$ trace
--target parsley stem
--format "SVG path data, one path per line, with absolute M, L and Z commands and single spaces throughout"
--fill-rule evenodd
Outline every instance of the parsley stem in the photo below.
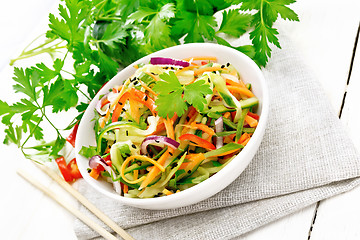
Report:
M 261 24 L 264 25 L 263 14 L 263 4 L 264 0 L 261 0 L 260 8 L 259 11 L 261 20 Z
M 99 21 L 104 20 L 109 20 L 122 21 L 123 19 L 119 17 L 99 17 L 95 20 Z
M 56 50 L 66 48 L 66 46 L 57 46 L 55 45 L 48 48 L 45 48 L 41 50 L 37 51 L 30 51 L 32 50 L 23 53 L 18 57 L 10 61 L 10 65 L 12 66 L 16 61 L 32 57 L 38 55 L 39 55 L 43 53 L 55 52 Z
M 35 131 L 36 130 L 43 119 L 44 116 L 42 112 L 42 115 L 39 120 L 35 126 L 30 132 L 29 136 L 26 139 L 22 144 L 20 147 L 20 148 L 24 155 L 26 155 L 23 150 L 24 146 L 29 139 L 31 138 Z
M 75 88 L 83 95 L 90 101 L 93 100 L 91 98 L 80 89 L 80 87 L 74 86 L 74 88 Z
M 41 110 L 44 115 L 45 118 L 49 123 L 56 131 L 58 135 L 62 138 L 63 138 L 60 132 L 59 131 L 58 127 L 57 129 L 56 127 L 50 120 L 45 113 L 45 109 L 43 107 Z

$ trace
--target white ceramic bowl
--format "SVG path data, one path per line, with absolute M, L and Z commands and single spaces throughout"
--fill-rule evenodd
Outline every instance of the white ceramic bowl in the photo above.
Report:
M 95 136 L 93 128 L 94 124 L 94 109 L 97 101 L 92 101 L 85 112 L 78 129 L 75 148 L 77 161 L 80 172 L 87 183 L 92 187 L 106 196 L 118 201 L 124 204 L 140 208 L 149 209 L 168 209 L 181 207 L 193 204 L 201 201 L 219 192 L 231 183 L 240 175 L 250 162 L 255 154 L 262 140 L 264 133 L 268 116 L 269 106 L 268 92 L 265 80 L 259 68 L 250 58 L 234 49 L 220 45 L 208 43 L 195 43 L 176 46 L 156 52 L 137 61 L 121 71 L 100 90 L 94 99 L 99 99 L 99 95 L 105 94 L 109 88 L 119 85 L 133 74 L 135 70 L 133 66 L 140 63 L 148 63 L 151 57 L 157 56 L 164 57 L 169 57 L 181 59 L 193 56 L 216 56 L 219 63 L 225 63 L 229 62 L 234 65 L 241 76 L 244 82 L 252 84 L 252 91 L 259 100 L 260 103 L 257 112 L 261 116 L 257 128 L 248 144 L 231 162 L 220 171 L 203 182 L 181 192 L 167 196 L 155 198 L 143 199 L 126 198 L 121 196 L 114 191 L 111 184 L 103 181 L 95 180 L 87 173 L 88 163 L 88 159 L 78 154 L 82 146 L 95 146 Z

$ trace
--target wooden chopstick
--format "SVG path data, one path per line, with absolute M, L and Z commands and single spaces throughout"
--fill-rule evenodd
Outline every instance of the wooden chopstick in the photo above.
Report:
M 67 202 L 64 198 L 59 195 L 55 193 L 35 179 L 28 173 L 20 169 L 16 171 L 19 175 L 29 182 L 42 191 L 62 206 L 67 210 L 78 218 L 90 227 L 96 231 L 102 236 L 106 239 L 113 240 L 117 240 L 117 238 L 106 230 L 96 223 L 94 222 L 84 214 Z
M 113 230 L 120 235 L 123 239 L 128 240 L 136 240 L 131 236 L 124 230 L 120 227 L 113 221 L 88 200 L 68 183 L 52 170 L 50 168 L 43 165 L 39 164 L 36 163 L 36 165 L 55 181 L 64 189 L 74 197 L 87 208 L 96 216 L 101 220 Z M 87 223 L 80 218 L 79 219 L 81 220 L 85 223 L 91 227 L 93 227 Z M 77 211 L 81 214 L 83 215 L 79 210 L 75 209 Z M 100 234 L 104 237 L 106 237 L 101 234 L 99 231 L 99 235 Z M 108 233 L 105 229 L 101 228 L 104 230 Z M 97 231 L 98 230 L 93 228 L 93 229 Z M 113 237 L 115 237 L 114 236 L 110 234 Z M 53 196 L 48 195 L 51 197 Z M 87 218 L 86 216 L 84 215 Z
M 128 240 L 136 240 L 130 236 L 127 232 L 120 227 L 106 215 L 102 212 L 93 204 L 68 183 L 64 180 L 61 177 L 48 167 L 37 163 L 34 163 L 49 176 L 54 180 L 69 193 L 74 197 L 87 208 L 96 216 L 112 229 L 122 237 L 123 239 Z

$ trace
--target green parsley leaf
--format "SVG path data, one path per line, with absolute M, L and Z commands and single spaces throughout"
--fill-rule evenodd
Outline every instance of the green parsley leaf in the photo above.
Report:
M 7 114 L 12 112 L 12 109 L 7 103 L 0 100 L 0 116 Z
M 90 146 L 88 147 L 82 146 L 81 151 L 80 149 L 79 154 L 87 158 L 91 158 L 93 156 L 98 154 L 97 149 L 98 148 L 94 146 Z
M 204 106 L 206 103 L 205 96 L 214 92 L 210 89 L 208 84 L 206 84 L 204 80 L 198 80 L 191 84 L 187 85 L 184 86 L 184 98 L 187 102 L 188 104 L 192 105 L 199 110 L 202 111 L 204 110 Z
M 67 41 L 70 47 L 75 41 L 84 41 L 84 36 L 85 28 L 83 28 L 84 21 L 88 16 L 92 3 L 87 1 L 71 0 L 65 0 L 65 4 L 59 4 L 59 11 L 61 19 L 57 18 L 52 14 L 49 15 L 50 22 L 49 26 L 51 30 L 46 35 L 50 37 L 53 36 L 57 36 Z
M 252 19 L 252 15 L 248 14 L 239 13 L 239 9 L 231 9 L 223 12 L 223 19 L 220 27 L 218 31 L 235 37 L 238 37 L 242 35 L 247 31 L 250 26 L 250 23 Z
M 165 73 L 159 75 L 159 76 L 162 81 L 158 81 L 153 88 L 154 91 L 159 92 L 162 94 L 168 94 L 172 92 L 181 90 L 182 92 L 182 86 L 179 81 L 174 72 L 170 71 L 169 74 Z
M 170 36 L 170 27 L 167 23 L 170 19 L 174 17 L 175 8 L 173 3 L 167 3 L 159 9 L 156 8 L 154 9 L 148 7 L 144 7 L 138 8 L 140 9 L 129 16 L 130 21 L 135 22 L 141 23 L 145 26 L 144 35 L 145 39 L 149 39 L 146 44 L 149 48 L 154 50 L 154 51 L 162 49 L 165 47 L 176 45 L 174 41 Z
M 190 84 L 182 86 L 179 81 L 174 72 L 170 71 L 168 74 L 166 73 L 159 75 L 161 81 L 157 81 L 154 87 L 153 86 L 153 90 L 159 93 L 158 97 L 156 101 L 157 109 L 159 116 L 164 118 L 168 117 L 172 117 L 176 112 L 179 117 L 187 110 L 188 104 L 193 106 L 199 110 L 202 111 L 206 102 L 204 97 L 208 94 L 213 94 L 208 84 L 206 84 L 204 80 L 200 80 Z
M 21 68 L 14 68 L 14 73 L 15 77 L 12 78 L 16 81 L 14 82 L 20 83 L 13 86 L 15 92 L 21 92 L 28 96 L 33 100 L 37 100 L 36 86 L 37 88 L 40 80 L 39 73 L 28 68 L 25 71 Z
M 180 38 L 186 35 L 185 39 L 185 43 L 196 42 L 204 42 L 206 38 L 208 40 L 213 40 L 215 35 L 215 31 L 214 29 L 217 25 L 216 20 L 215 22 L 215 17 L 206 15 L 202 15 L 192 12 L 184 11 L 177 15 L 178 20 L 175 23 L 172 29 L 172 34 Z
M 284 19 L 299 21 L 297 14 L 286 6 L 296 1 L 294 0 L 275 0 L 271 1 L 259 0 L 242 0 L 237 2 L 242 3 L 240 9 L 243 10 L 257 10 L 257 13 L 254 14 L 251 24 L 254 28 L 254 30 L 250 32 L 250 38 L 252 42 L 255 49 L 255 54 L 254 59 L 259 66 L 265 66 L 271 56 L 271 49 L 268 43 L 271 43 L 280 48 L 280 44 L 277 35 L 279 34 L 277 30 L 272 27 L 274 22 L 276 21 L 279 15 Z
M 21 128 L 18 126 L 14 127 L 16 128 L 14 129 L 13 125 L 8 125 L 8 127 L 5 131 L 6 135 L 4 140 L 3 143 L 6 144 L 15 143 L 19 148 L 21 143 L 22 133 Z
M 102 36 L 97 42 L 101 42 L 111 48 L 116 48 L 116 43 L 126 44 L 126 39 L 125 39 L 128 35 L 127 28 L 128 27 L 124 25 L 117 21 L 114 21 L 106 26 L 106 28 Z
M 157 106 L 156 110 L 158 111 L 158 115 L 164 118 L 168 117 L 171 118 L 176 112 L 179 116 L 183 114 L 187 108 L 187 104 L 183 101 L 182 96 L 182 90 L 177 90 L 179 91 L 174 91 L 166 95 L 162 94 L 159 95 L 156 101 Z

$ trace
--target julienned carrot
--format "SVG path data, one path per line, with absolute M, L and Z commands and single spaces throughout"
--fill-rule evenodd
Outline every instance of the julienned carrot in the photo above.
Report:
M 154 96 L 155 96 L 155 97 L 159 95 L 156 93 L 144 83 L 141 81 L 140 82 L 141 86 L 150 93 Z
M 199 165 L 199 163 L 205 159 L 205 158 L 204 154 L 200 153 L 196 154 L 191 154 L 189 158 L 186 155 L 186 159 L 189 159 L 189 161 L 186 167 L 184 168 L 185 172 L 192 171 L 195 167 L 195 166 Z
M 144 180 L 141 184 L 139 190 L 140 190 L 148 186 L 158 174 L 160 171 L 161 170 L 157 167 L 153 167 L 149 172 Z M 163 165 L 169 156 L 169 151 L 167 150 L 157 161 L 158 164 Z
M 245 118 L 245 122 L 251 126 L 249 127 L 256 127 L 258 123 L 258 122 L 257 120 L 253 118 L 248 115 L 246 115 Z
M 167 137 L 168 137 L 172 139 L 175 139 L 175 137 L 173 125 L 173 121 L 167 117 L 168 118 L 164 119 L 165 129 L 166 127 Z
M 229 118 L 230 114 L 230 112 L 225 112 L 227 113 L 224 113 L 223 117 L 225 118 Z
M 207 67 L 194 70 L 194 74 L 195 76 L 198 75 L 203 74 L 201 73 L 208 72 L 217 71 L 223 69 L 219 66 L 215 66 L 217 67 Z
M 197 110 L 193 107 L 191 106 L 187 117 L 188 119 L 185 123 L 185 125 L 190 125 L 196 118 L 198 114 Z M 188 127 L 184 127 L 181 132 L 181 135 L 183 135 L 187 132 L 189 128 Z
M 206 125 L 205 124 L 192 122 L 190 125 L 190 126 L 201 130 L 209 135 L 208 139 L 206 140 L 211 141 L 212 136 L 215 134 L 214 130 Z
M 244 87 L 229 85 L 226 86 L 230 92 L 236 92 L 242 94 L 243 94 L 248 97 L 254 97 L 254 94 L 248 89 Z
M 129 100 L 130 109 L 131 113 L 131 117 L 135 120 L 136 123 L 139 123 L 140 118 L 140 114 L 141 115 L 139 111 L 138 102 L 134 100 L 131 97 Z
M 176 71 L 175 74 L 177 75 L 182 72 L 189 70 L 191 70 L 199 66 L 194 66 L 196 65 L 192 66 L 185 67 Z
M 100 174 L 100 172 L 96 169 L 91 169 L 90 173 L 89 174 L 90 176 L 96 180 L 97 180 Z
M 217 61 L 217 58 L 213 56 L 193 56 L 195 57 L 186 58 L 182 59 L 185 61 L 189 61 L 194 60 L 192 61 L 201 60 L 208 60 Z
M 231 79 L 225 78 L 225 80 L 227 84 L 237 86 L 246 88 L 246 86 L 242 80 L 240 78 L 239 82 L 232 81 Z
M 250 138 L 250 135 L 247 133 L 243 133 L 240 138 L 239 137 L 238 143 L 241 144 L 244 142 L 249 138 Z
M 248 142 L 249 142 L 251 138 L 249 138 L 245 140 L 242 144 L 244 146 L 246 146 Z
M 196 146 L 198 146 L 202 148 L 211 149 L 209 150 L 214 150 L 217 148 L 209 141 L 204 139 L 197 136 L 198 135 L 190 134 L 185 134 L 183 135 L 182 135 L 178 138 L 182 141 L 184 141 L 188 140 L 196 144 Z
M 186 168 L 190 163 L 191 162 L 185 162 L 181 164 L 178 170 L 181 170 Z
M 157 129 L 150 135 L 158 135 L 165 130 L 166 130 L 165 125 L 163 120 L 165 119 L 161 118 L 159 121 L 158 126 L 157 124 Z M 178 116 L 176 115 L 178 114 L 174 114 L 174 115 L 171 119 L 172 122 L 174 123 L 176 120 Z
M 124 184 L 123 187 L 123 191 L 125 194 L 128 193 L 128 185 Z

